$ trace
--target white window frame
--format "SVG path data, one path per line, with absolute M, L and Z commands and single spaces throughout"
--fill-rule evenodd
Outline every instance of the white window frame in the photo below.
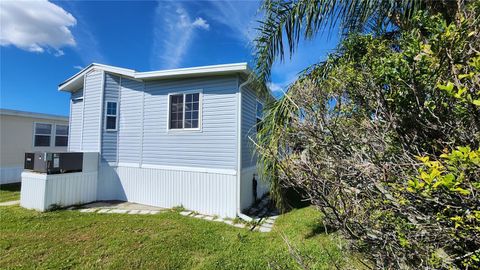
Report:
M 104 116 L 104 130 L 108 132 L 113 132 L 118 131 L 119 115 L 119 105 L 117 101 L 105 101 Z M 114 116 L 116 121 L 115 125 L 115 129 L 108 129 L 107 126 L 107 117 L 111 116 L 110 117 Z M 106 113 L 108 112 L 108 103 L 115 103 L 116 105 L 116 114 L 114 115 Z
M 51 147 L 52 143 L 52 136 L 54 132 L 54 125 L 53 123 L 41 122 L 34 122 L 33 129 L 33 138 L 32 144 L 34 148 L 40 148 Z M 47 146 L 36 146 L 35 143 L 35 138 L 37 135 L 42 136 L 47 136 L 47 134 L 37 134 L 36 131 L 36 125 L 38 124 L 44 124 L 49 125 L 51 126 L 50 131 L 50 138 L 49 145 Z
M 169 93 L 167 97 L 168 98 L 167 105 L 167 132 L 170 133 L 180 132 L 197 131 L 202 131 L 202 125 L 203 123 L 202 118 L 203 112 L 202 114 L 203 108 L 203 91 L 202 89 L 199 89 L 195 90 L 191 90 L 175 92 Z M 174 129 L 170 128 L 171 98 L 172 95 L 178 95 L 183 94 L 183 124 L 182 124 L 184 127 L 185 117 L 185 103 L 186 97 L 184 97 L 188 94 L 195 94 L 198 93 L 199 95 L 199 100 L 198 123 L 198 127 L 196 128 L 178 128 Z
M 68 124 L 55 124 L 53 135 L 53 146 L 56 147 L 68 147 L 68 143 L 70 130 L 70 125 Z M 67 137 L 67 145 L 63 146 L 57 146 L 56 143 L 56 138 L 57 136 L 62 137 Z M 57 126 L 66 126 L 67 128 L 67 135 L 58 135 L 56 134 L 57 130 Z

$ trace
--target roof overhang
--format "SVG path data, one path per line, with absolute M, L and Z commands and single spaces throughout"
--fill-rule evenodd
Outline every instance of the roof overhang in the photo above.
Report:
M 70 117 L 66 116 L 56 115 L 50 114 L 31 112 L 21 111 L 17 110 L 5 109 L 0 109 L 0 115 L 15 116 L 32 118 L 43 119 L 53 120 L 62 121 L 68 121 Z
M 213 76 L 233 74 L 240 74 L 249 75 L 253 72 L 249 68 L 247 63 L 240 63 L 217 65 L 195 67 L 165 70 L 142 72 L 138 72 L 134 70 L 105 65 L 101 64 L 93 63 L 88 66 L 59 85 L 58 90 L 62 91 L 73 92 L 81 88 L 83 84 L 85 74 L 94 69 L 102 70 L 111 73 L 143 81 L 152 80 L 182 78 L 205 76 Z

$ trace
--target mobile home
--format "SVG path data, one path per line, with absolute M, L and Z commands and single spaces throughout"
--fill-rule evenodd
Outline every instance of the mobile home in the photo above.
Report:
M 220 65 L 144 72 L 93 63 L 61 84 L 58 90 L 70 93 L 70 128 L 68 144 L 68 152 L 99 152 L 99 163 L 96 200 L 121 200 L 163 207 L 180 206 L 203 213 L 231 217 L 237 216 L 254 201 L 253 182 L 258 180 L 255 157 L 251 140 L 255 135 L 257 122 L 262 116 L 263 103 L 269 94 L 261 94 L 252 87 L 248 79 L 251 72 L 246 63 Z M 265 185 L 259 184 L 257 193 L 260 197 L 266 190 Z
M 68 117 L 56 115 L 21 111 L 6 109 L 0 109 L 0 184 L 13 183 L 20 182 L 24 161 L 24 155 L 26 152 L 47 151 L 66 151 L 68 138 Z

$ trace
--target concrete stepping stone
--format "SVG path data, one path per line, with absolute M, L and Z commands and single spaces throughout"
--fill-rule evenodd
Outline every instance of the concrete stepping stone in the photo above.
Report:
M 148 210 L 141 210 L 137 213 L 140 214 L 150 214 L 150 211 Z
M 188 216 L 192 213 L 189 211 L 183 211 L 179 213 L 184 216 Z
M 273 229 L 272 228 L 264 227 L 265 226 L 260 226 L 258 230 L 261 232 L 269 232 Z
M 0 203 L 0 206 L 10 206 L 20 204 L 20 200 L 16 200 L 14 201 L 8 201 Z
M 96 213 L 109 213 L 111 209 L 101 209 Z
M 140 210 L 131 210 L 127 213 L 130 214 L 139 214 Z
M 235 224 L 233 224 L 234 227 L 241 228 L 245 228 L 245 224 L 239 223 Z
M 205 216 L 204 219 L 206 220 L 210 220 L 210 221 L 214 219 L 214 217 L 210 216 Z
M 273 225 L 274 224 L 274 220 L 270 219 L 266 219 L 264 222 L 264 224 L 272 224 Z
M 81 209 L 80 212 L 85 213 L 90 213 L 95 212 L 99 209 L 92 208 L 89 208 L 85 209 Z
M 233 225 L 233 221 L 229 220 L 224 220 L 223 222 L 230 225 Z
M 273 228 L 273 224 L 267 223 L 265 223 L 261 225 L 261 227 L 272 228 Z
M 157 214 L 161 212 L 162 211 L 156 210 L 150 210 L 150 214 Z
M 128 211 L 129 210 L 121 209 L 113 209 L 108 213 L 122 214 L 126 214 Z

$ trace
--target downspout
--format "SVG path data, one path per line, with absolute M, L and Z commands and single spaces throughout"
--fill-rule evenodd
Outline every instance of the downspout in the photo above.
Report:
M 237 216 L 242 219 L 248 222 L 252 221 L 253 219 L 245 214 L 241 213 L 241 183 L 242 159 L 242 124 L 241 126 L 242 118 L 242 88 L 246 86 L 250 81 L 250 76 L 246 81 L 239 85 L 238 99 L 237 122 L 237 131 L 239 135 L 237 141 L 237 212 Z

